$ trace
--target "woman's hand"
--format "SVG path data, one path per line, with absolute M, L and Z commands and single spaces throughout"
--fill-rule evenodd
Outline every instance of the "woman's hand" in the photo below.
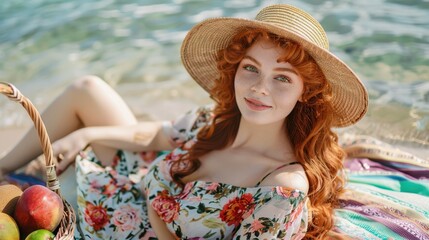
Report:
M 82 128 L 73 132 L 66 136 L 56 141 L 52 144 L 53 152 L 54 156 L 57 157 L 58 162 L 57 167 L 57 174 L 61 174 L 69 165 L 73 163 L 78 153 L 82 150 L 89 144 L 89 140 L 86 133 L 86 129 Z

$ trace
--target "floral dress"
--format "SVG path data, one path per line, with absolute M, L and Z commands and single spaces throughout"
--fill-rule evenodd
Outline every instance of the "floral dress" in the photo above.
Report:
M 169 170 L 172 162 L 180 158 L 196 140 L 196 135 L 201 127 L 209 124 L 212 117 L 211 107 L 204 107 L 187 113 L 169 125 L 165 125 L 164 129 L 171 137 L 172 143 L 178 147 L 172 151 L 161 153 L 148 169 L 141 154 L 119 151 L 116 159 L 112 167 L 101 167 L 92 152 L 81 155 L 77 160 L 78 190 L 78 210 L 80 237 L 84 235 L 86 239 L 157 239 L 149 223 L 147 214 L 146 197 L 150 205 L 165 223 L 170 231 L 180 239 L 300 239 L 305 235 L 308 218 L 307 197 L 301 191 L 280 186 L 267 186 L 241 187 L 223 183 L 200 181 L 189 182 L 182 188 L 171 180 Z

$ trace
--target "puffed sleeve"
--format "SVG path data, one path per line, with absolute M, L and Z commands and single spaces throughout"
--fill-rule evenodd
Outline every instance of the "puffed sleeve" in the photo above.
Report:
M 308 212 L 307 199 L 302 192 L 296 191 L 292 191 L 288 193 L 291 196 L 286 197 L 278 195 L 274 197 L 256 209 L 244 219 L 236 231 L 234 235 L 233 239 L 301 239 L 305 236 L 308 222 Z
M 194 139 L 200 129 L 208 124 L 210 124 L 213 116 L 213 105 L 209 105 L 200 107 L 187 112 L 187 113 L 181 115 L 173 121 L 163 123 L 163 130 L 166 135 L 169 136 L 172 146 L 177 147 L 182 145 L 190 140 Z

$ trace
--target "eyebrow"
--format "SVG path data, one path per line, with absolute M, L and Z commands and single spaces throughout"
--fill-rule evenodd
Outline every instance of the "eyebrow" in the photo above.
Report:
M 273 70 L 279 71 L 283 71 L 290 72 L 298 76 L 300 75 L 294 70 L 295 69 L 284 67 L 278 67 L 280 68 L 276 68 Z M 250 56 L 247 55 L 242 58 L 244 59 L 248 59 L 252 61 L 257 65 L 260 67 L 261 65 L 259 61 L 258 61 L 254 58 Z

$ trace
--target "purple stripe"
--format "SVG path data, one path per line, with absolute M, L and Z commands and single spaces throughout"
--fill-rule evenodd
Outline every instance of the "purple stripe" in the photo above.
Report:
M 418 179 L 420 180 L 424 180 L 425 179 L 429 180 L 429 170 L 414 170 L 402 169 L 398 169 L 403 173 Z
M 344 166 L 348 169 L 352 171 L 366 171 L 373 172 L 371 171 L 393 172 L 399 174 L 407 178 L 412 180 L 421 179 L 429 179 L 429 169 L 425 168 L 418 168 L 411 165 L 406 165 L 412 168 L 407 168 L 404 166 L 397 166 L 390 162 L 385 162 L 379 161 L 381 162 L 374 161 L 364 158 L 355 158 L 345 161 Z
M 429 239 L 429 235 L 424 232 L 422 232 L 420 228 L 413 223 L 414 222 L 399 219 L 377 207 L 370 207 L 359 202 L 352 200 L 341 200 L 341 208 L 350 210 L 358 213 L 367 217 L 368 218 L 380 223 L 387 227 L 396 233 L 407 239 Z M 417 235 L 413 235 L 408 229 L 414 231 Z

